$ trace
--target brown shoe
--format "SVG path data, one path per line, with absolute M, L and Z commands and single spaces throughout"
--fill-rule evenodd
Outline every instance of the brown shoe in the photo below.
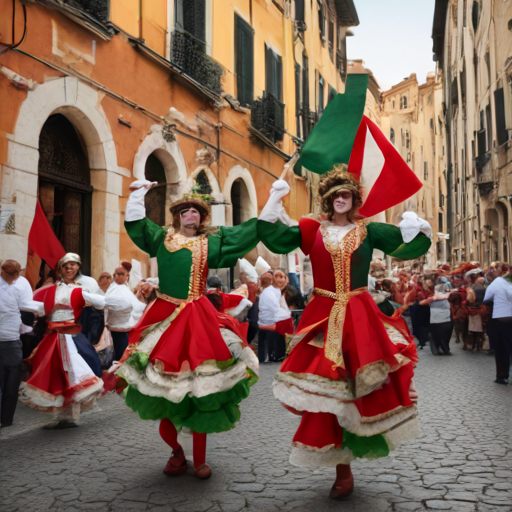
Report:
M 349 464 L 338 464 L 336 470 L 337 468 L 337 477 L 335 482 L 330 492 L 329 498 L 337 500 L 343 500 L 348 498 L 352 494 L 354 487 L 354 479 Z
M 163 471 L 167 476 L 179 476 L 184 475 L 187 471 L 188 467 L 186 459 L 182 448 L 178 450 L 173 451 L 172 455 L 169 459 Z
M 196 468 L 195 469 L 195 475 L 200 479 L 201 479 L 205 480 L 210 478 L 212 474 L 211 468 L 206 464 L 202 464 Z

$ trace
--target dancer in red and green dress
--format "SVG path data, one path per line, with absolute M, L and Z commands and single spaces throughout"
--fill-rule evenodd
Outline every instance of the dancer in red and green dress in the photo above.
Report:
M 249 395 L 249 387 L 257 381 L 258 362 L 253 352 L 244 341 L 224 324 L 221 330 L 217 311 L 205 295 L 208 269 L 234 266 L 239 258 L 254 248 L 257 243 L 256 218 L 236 227 L 222 227 L 215 229 L 205 227 L 209 214 L 209 206 L 197 195 L 186 196 L 172 205 L 173 227 L 169 229 L 158 226 L 145 216 L 144 196 L 152 184 L 144 179 L 131 184 L 132 192 L 127 204 L 125 226 L 131 239 L 138 247 L 157 259 L 159 271 L 159 287 L 158 298 L 146 311 L 130 335 L 129 356 L 116 372 L 128 385 L 125 391 L 126 403 L 144 419 L 160 420 L 160 435 L 174 451 L 163 472 L 171 476 L 183 475 L 187 470 L 187 461 L 177 438 L 178 431 L 182 426 L 193 430 L 193 456 L 196 476 L 203 479 L 211 477 L 211 470 L 205 462 L 206 434 L 231 430 L 240 420 L 239 403 Z
M 337 478 L 330 493 L 333 499 L 343 499 L 351 493 L 354 485 L 349 463 L 356 458 L 375 458 L 388 455 L 391 450 L 421 434 L 415 401 L 417 397 L 412 381 L 414 365 L 417 361 L 416 347 L 403 319 L 397 315 L 389 317 L 381 313 L 367 289 L 367 278 L 374 248 L 394 257 L 409 260 L 425 255 L 431 244 L 429 226 L 414 214 L 406 213 L 399 228 L 388 224 L 354 220 L 363 200 L 360 181 L 342 165 L 322 177 L 319 187 L 322 214 L 302 219 L 298 226 L 288 226 L 278 220 L 284 218 L 280 200 L 290 189 L 282 179 L 275 183 L 269 200 L 258 221 L 258 236 L 271 252 L 287 254 L 299 247 L 311 259 L 314 281 L 313 298 L 306 307 L 293 340 L 291 352 L 274 378 L 274 395 L 289 410 L 303 417 L 294 438 L 290 461 L 294 465 L 315 468 L 325 466 L 337 467 Z

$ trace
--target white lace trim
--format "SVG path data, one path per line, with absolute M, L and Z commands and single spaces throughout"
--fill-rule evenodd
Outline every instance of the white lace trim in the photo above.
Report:
M 348 464 L 355 459 L 350 449 L 341 447 L 337 449 L 333 448 L 324 452 L 314 450 L 310 450 L 302 446 L 292 446 L 289 461 L 292 466 L 313 468 L 330 467 L 334 467 L 339 464 Z
M 30 385 L 23 381 L 20 386 L 19 395 L 19 399 L 24 405 L 41 410 L 47 409 L 51 411 L 64 407 L 64 399 L 63 395 L 52 395 Z M 79 404 L 83 407 L 87 407 L 101 396 L 103 389 L 103 382 L 99 377 L 95 383 L 83 389 L 77 391 L 71 399 L 75 404 Z
M 334 398 L 308 393 L 292 385 L 287 385 L 275 380 L 273 384 L 274 396 L 283 403 L 299 411 L 318 412 L 324 412 L 336 415 L 340 426 L 355 434 L 362 436 L 368 436 L 385 433 L 417 414 L 417 406 L 413 405 L 405 408 L 400 407 L 384 415 L 380 415 L 381 419 L 361 416 L 355 404 L 351 402 L 346 403 Z
M 339 464 L 349 464 L 356 458 L 350 449 L 342 447 L 336 449 L 333 445 L 329 445 L 320 449 L 304 445 L 300 443 L 295 443 L 292 447 L 289 460 L 292 465 L 302 467 L 316 468 L 327 467 L 333 467 Z M 419 438 L 423 436 L 418 417 L 414 417 L 383 435 L 391 451 L 406 443 Z
M 346 381 L 329 379 L 312 374 L 294 374 L 290 372 L 285 373 L 279 372 L 275 374 L 275 380 L 284 384 L 295 386 L 306 392 L 314 394 L 342 400 L 354 400 L 355 397 L 350 387 Z
M 143 374 L 126 362 L 116 372 L 124 378 L 130 385 L 134 385 L 142 394 L 155 397 L 162 397 L 172 402 L 177 403 L 181 402 L 186 395 L 198 397 L 202 397 L 231 389 L 239 382 L 247 378 L 247 368 L 259 376 L 259 362 L 251 348 L 244 346 L 239 337 L 227 329 L 221 329 L 221 333 L 231 353 L 238 361 L 231 367 L 223 371 L 214 363 L 204 363 L 194 370 L 185 369 L 178 373 L 165 372 L 150 363 Z M 151 346 L 150 352 L 156 343 L 152 337 L 156 330 L 164 330 L 169 326 L 161 325 L 150 334 L 139 348 L 140 351 L 145 353 Z
M 346 235 L 356 227 L 356 224 L 351 223 L 345 226 L 339 226 L 329 221 L 322 221 L 321 224 L 324 228 L 324 233 L 330 244 L 334 247 L 338 246 L 342 242 Z
M 390 339 L 395 345 L 400 344 L 409 345 L 410 342 L 403 336 L 399 330 L 389 324 L 385 322 L 383 322 L 385 328 Z

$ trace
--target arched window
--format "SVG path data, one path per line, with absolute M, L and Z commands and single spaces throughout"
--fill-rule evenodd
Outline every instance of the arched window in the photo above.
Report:
M 198 174 L 195 179 L 196 183 L 196 188 L 198 193 L 208 195 L 212 193 L 212 188 L 205 170 L 201 170 Z
M 390 139 L 391 143 L 395 144 L 395 132 L 393 128 L 390 128 Z
M 231 198 L 233 218 L 233 226 L 238 225 L 250 219 L 251 215 L 249 207 L 250 205 L 250 199 L 248 191 L 244 181 L 238 177 L 233 183 L 231 190 Z
M 145 169 L 145 178 L 150 181 L 159 183 L 146 194 L 145 199 L 146 217 L 158 225 L 163 227 L 166 223 L 166 199 L 167 181 L 164 167 L 161 161 L 152 152 L 146 160 Z

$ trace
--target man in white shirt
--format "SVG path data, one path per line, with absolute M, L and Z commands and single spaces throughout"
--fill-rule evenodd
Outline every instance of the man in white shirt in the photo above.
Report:
M 20 329 L 22 328 L 21 311 L 27 311 L 37 314 L 44 314 L 43 303 L 33 300 L 31 287 L 27 280 L 19 275 L 21 268 L 19 263 L 14 260 L 5 260 L 1 266 L 0 277 L 0 419 L 1 427 L 7 427 L 12 425 L 18 398 L 18 390 L 21 376 L 20 365 L 22 358 L 22 344 L 20 340 Z
M 291 318 L 291 313 L 285 298 L 284 292 L 289 282 L 288 276 L 281 270 L 276 270 L 274 274 L 274 286 L 279 292 L 279 309 L 276 313 L 274 319 L 275 323 L 284 321 Z M 276 361 L 283 361 L 286 354 L 286 347 L 285 336 L 276 331 L 273 335 L 275 350 L 275 357 Z
M 259 300 L 259 309 L 258 324 L 259 328 L 258 337 L 258 358 L 260 363 L 266 362 L 275 361 L 275 346 L 273 332 L 275 330 L 276 314 L 280 308 L 280 301 L 281 293 L 279 289 L 273 286 L 273 276 L 269 271 L 261 276 L 261 286 L 263 290 L 260 295 Z
M 492 318 L 489 322 L 491 325 L 491 330 L 487 329 L 491 339 L 495 353 L 496 369 L 496 378 L 495 383 L 507 385 L 509 380 L 509 373 L 512 348 L 512 284 L 506 279 L 510 274 L 510 268 L 508 264 L 503 263 L 496 266 L 496 272 L 498 275 L 488 287 L 485 294 L 484 302 L 493 302 L 492 313 Z
M 131 265 L 129 262 L 122 262 L 120 266 L 114 271 L 114 283 L 111 284 L 105 295 L 105 324 L 111 333 L 114 347 L 114 360 L 119 361 L 122 357 L 128 345 L 129 339 L 129 333 L 142 315 L 146 306 L 146 302 L 140 302 L 134 294 L 128 287 L 128 283 L 130 275 Z

